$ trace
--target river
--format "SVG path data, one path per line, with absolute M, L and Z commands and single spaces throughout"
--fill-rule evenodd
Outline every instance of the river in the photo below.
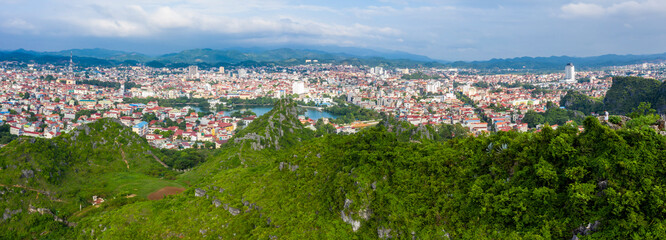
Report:
M 305 111 L 302 115 L 311 119 L 316 120 L 320 119 L 321 118 L 329 118 L 333 119 L 337 118 L 337 116 L 327 112 L 321 112 L 314 109 L 307 108 L 303 108 Z M 267 107 L 263 106 L 265 107 L 254 107 L 240 108 L 229 111 L 224 111 L 224 116 L 228 116 L 232 113 L 240 110 L 243 111 L 249 110 L 257 114 L 257 116 L 260 116 L 268 112 L 273 108 L 271 107 Z

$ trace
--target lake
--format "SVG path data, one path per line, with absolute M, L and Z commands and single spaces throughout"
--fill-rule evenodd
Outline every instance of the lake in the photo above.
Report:
M 317 120 L 321 118 L 328 118 L 333 119 L 337 118 L 337 116 L 327 112 L 321 112 L 314 109 L 306 108 L 304 108 L 305 111 L 302 115 L 311 119 L 316 120 Z M 229 111 L 224 111 L 224 115 L 228 117 L 231 113 L 241 110 L 239 111 L 244 111 L 249 110 L 257 114 L 257 116 L 260 116 L 268 112 L 273 108 L 271 107 L 250 107 L 246 108 L 242 108 L 236 109 Z

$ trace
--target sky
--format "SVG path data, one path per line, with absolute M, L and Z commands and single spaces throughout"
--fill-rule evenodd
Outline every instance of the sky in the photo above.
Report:
M 195 48 L 223 49 L 236 47 L 329 46 L 353 47 L 389 51 L 399 51 L 422 55 L 441 60 L 481 60 L 530 56 L 593 56 L 607 54 L 646 54 L 666 52 L 666 0 L 437 0 L 379 0 L 375 1 L 347 0 L 326 1 L 318 0 L 242 0 L 129 0 L 97 1 L 67 0 L 0 0 L 0 50 L 24 49 L 40 51 L 55 51 L 76 48 L 103 48 L 153 54 L 163 54 Z

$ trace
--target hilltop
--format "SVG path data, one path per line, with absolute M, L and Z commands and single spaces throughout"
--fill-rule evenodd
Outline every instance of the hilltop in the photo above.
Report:
M 574 91 L 570 91 L 567 95 L 562 98 L 560 104 L 568 109 L 581 111 L 586 114 L 593 112 L 600 113 L 607 111 L 612 114 L 618 114 L 625 115 L 630 113 L 636 109 L 642 102 L 649 103 L 651 107 L 661 114 L 666 113 L 666 83 L 653 79 L 638 77 L 616 77 L 613 77 L 612 85 L 603 99 L 594 99 Z

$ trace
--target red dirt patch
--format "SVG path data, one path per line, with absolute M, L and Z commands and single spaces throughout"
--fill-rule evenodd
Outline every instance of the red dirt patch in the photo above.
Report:
M 172 187 L 165 187 L 161 189 L 148 195 L 148 199 L 151 200 L 158 200 L 164 198 L 164 196 L 169 195 L 173 195 L 178 194 L 184 191 L 185 189 L 186 188 Z

